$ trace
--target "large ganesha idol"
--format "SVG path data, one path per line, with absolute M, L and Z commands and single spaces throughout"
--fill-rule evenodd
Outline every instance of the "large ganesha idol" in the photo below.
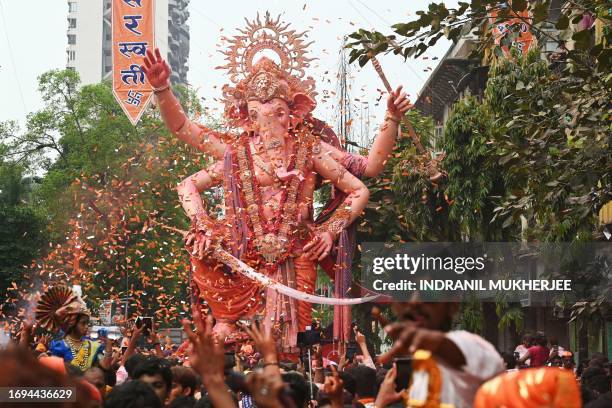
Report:
M 265 325 L 282 328 L 284 346 L 295 346 L 298 333 L 311 323 L 312 303 L 336 304 L 335 338 L 347 341 L 350 316 L 348 306 L 368 299 L 343 299 L 350 283 L 352 254 L 354 249 L 354 223 L 367 205 L 369 193 L 359 177 L 378 175 L 393 148 L 399 122 L 411 105 L 399 88 L 388 96 L 386 118 L 367 158 L 345 152 L 331 129 L 311 115 L 315 105 L 314 79 L 303 77 L 311 59 L 306 57 L 305 33 L 297 33 L 267 13 L 263 21 L 258 17 L 236 36 L 229 39 L 230 47 L 225 53 L 229 78 L 233 84 L 224 86 L 225 118 L 229 126 L 238 130 L 235 134 L 213 131 L 189 120 L 172 92 L 168 81 L 170 70 L 158 51 L 146 53 L 143 69 L 154 88 L 161 114 L 168 128 L 180 139 L 214 158 L 213 164 L 182 181 L 178 187 L 180 202 L 194 225 L 185 240 L 191 254 L 193 292 L 208 304 L 216 320 L 215 331 L 221 336 L 231 335 L 238 320 L 262 313 Z M 200 193 L 221 184 L 224 189 L 224 219 L 214 219 L 207 214 Z M 314 296 L 317 261 L 336 279 L 336 298 L 331 299 Z M 313 218 L 313 193 L 325 179 L 334 186 L 333 198 L 316 222 Z M 261 56 L 263 52 L 277 54 L 277 61 Z

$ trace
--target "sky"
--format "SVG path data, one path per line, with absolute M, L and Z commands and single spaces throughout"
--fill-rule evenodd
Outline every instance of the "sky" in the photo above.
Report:
M 415 18 L 415 11 L 426 8 L 430 0 L 298 0 L 222 1 L 192 0 L 189 6 L 190 53 L 188 81 L 202 99 L 202 103 L 214 115 L 221 113 L 221 106 L 216 100 L 220 95 L 221 86 L 227 82 L 225 72 L 214 68 L 223 64 L 223 57 L 218 51 L 224 48 L 220 41 L 222 35 L 232 35 L 245 25 L 245 18 L 254 19 L 258 12 L 278 15 L 296 31 L 308 31 L 308 39 L 315 42 L 309 47 L 309 56 L 317 58 L 306 72 L 317 81 L 318 103 L 315 115 L 333 125 L 337 105 L 334 96 L 343 37 L 359 28 L 376 29 L 384 33 L 391 33 L 390 24 L 409 21 Z M 0 0 L 0 88 L 3 96 L 0 100 L 0 121 L 13 119 L 24 125 L 27 114 L 43 107 L 37 88 L 37 76 L 51 69 L 63 69 L 66 63 L 67 0 Z M 356 63 L 350 66 L 350 94 L 354 111 L 353 127 L 359 134 L 366 127 L 369 112 L 370 134 L 374 132 L 384 117 L 385 99 L 380 99 L 381 82 L 370 63 L 361 69 Z M 381 56 L 379 60 L 392 86 L 402 84 L 413 101 L 440 58 L 449 46 L 449 42 L 439 41 L 437 45 L 418 60 L 411 59 L 406 62 L 400 57 L 392 55 Z M 38 31 L 25 28 L 25 15 L 28 27 L 39 27 Z M 448 7 L 457 4 L 454 0 L 446 2 Z

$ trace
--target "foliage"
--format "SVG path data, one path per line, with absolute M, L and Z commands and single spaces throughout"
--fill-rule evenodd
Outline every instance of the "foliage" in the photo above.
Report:
M 31 203 L 26 201 L 32 189 L 31 180 L 23 177 L 23 167 L 17 164 L 0 161 L 0 217 L 2 224 L 0 231 L 0 288 L 0 297 L 4 297 L 7 289 L 14 290 L 21 282 L 22 269 L 38 257 L 46 239 L 44 213 Z
M 535 51 L 521 61 L 500 61 L 493 66 L 485 100 L 495 117 L 494 139 L 500 164 L 504 165 L 506 181 L 512 186 L 512 194 L 505 196 L 496 211 L 496 218 L 502 219 L 505 226 L 519 223 L 523 217 L 529 228 L 528 237 L 548 241 L 590 240 L 597 225 L 596 211 L 611 198 L 610 147 L 608 116 L 605 99 L 609 102 L 610 90 L 588 86 L 589 80 L 566 76 L 556 70 L 550 70 Z M 593 92 L 572 92 L 572 87 L 589 87 Z
M 492 107 L 498 107 L 503 99 L 503 111 L 492 110 L 498 131 L 494 142 L 499 144 L 500 164 L 510 171 L 513 192 L 502 197 L 496 212 L 505 227 L 518 229 L 524 218 L 535 237 L 545 240 L 589 240 L 595 224 L 594 213 L 612 197 L 610 174 L 610 81 L 609 68 L 611 60 L 610 43 L 611 37 L 609 3 L 603 0 L 581 0 L 563 8 L 557 21 L 549 15 L 550 0 L 501 2 L 490 0 L 472 0 L 460 3 L 458 9 L 448 9 L 443 3 L 430 5 L 427 11 L 417 11 L 418 20 L 394 25 L 392 35 L 360 30 L 350 35 L 351 59 L 365 65 L 371 56 L 384 52 L 393 52 L 406 58 L 419 56 L 443 36 L 454 41 L 462 35 L 473 32 L 477 46 L 474 53 L 481 56 L 491 48 L 501 55 L 490 30 L 490 25 L 516 19 L 500 43 L 509 46 L 518 34 L 520 25 L 525 24 L 541 44 L 548 43 L 558 46 L 555 70 L 547 70 L 540 61 L 528 58 L 523 62 L 509 61 L 493 73 L 506 88 L 492 84 L 487 98 Z M 528 9 L 533 18 L 524 18 L 516 13 Z M 591 27 L 594 17 L 598 19 L 602 30 Z M 525 174 L 532 176 L 527 181 Z M 491 19 L 492 12 L 498 13 Z
M 484 315 L 481 303 L 475 297 L 469 299 L 461 304 L 461 311 L 460 311 L 458 324 L 460 328 L 474 333 L 481 334 L 483 329 Z
M 563 7 L 558 20 L 549 15 L 550 0 L 500 2 L 491 0 L 471 0 L 459 3 L 458 9 L 449 9 L 442 3 L 429 5 L 427 10 L 417 12 L 417 20 L 393 25 L 394 34 L 386 35 L 376 31 L 359 30 L 352 34 L 350 61 L 358 61 L 362 67 L 376 54 L 392 52 L 405 58 L 418 58 L 443 36 L 452 41 L 472 32 L 470 39 L 477 44 L 471 57 L 492 56 L 488 82 L 482 104 L 472 98 L 455 105 L 446 127 L 443 150 L 448 154 L 443 164 L 450 177 L 442 189 L 451 204 L 448 214 L 436 214 L 435 219 L 452 228 L 461 228 L 463 239 L 502 240 L 524 239 L 546 241 L 572 241 L 591 240 L 597 221 L 595 215 L 601 206 L 612 198 L 612 184 L 610 169 L 610 88 L 611 37 L 609 2 L 601 0 L 580 0 Z M 537 39 L 539 44 L 559 47 L 551 56 L 534 47 L 526 57 L 521 57 L 511 45 L 519 34 L 521 24 L 525 24 Z M 507 327 L 513 322 L 520 328 L 523 318 L 521 309 L 498 298 L 496 307 L 500 327 Z M 600 314 L 601 297 L 585 296 L 585 302 L 575 303 L 573 316 Z M 513 21 L 499 43 L 511 49 L 512 58 L 504 58 L 492 35 L 491 25 Z M 423 217 L 433 230 L 440 232 L 433 218 Z M 518 12 L 529 9 L 531 18 L 523 18 Z M 397 180 L 399 188 L 409 188 L 408 182 Z M 599 25 L 594 28 L 591 23 L 597 19 Z M 441 236 L 455 240 L 450 233 Z M 551 57 L 548 62 L 542 55 Z
M 483 241 L 504 240 L 499 223 L 491 222 L 493 207 L 492 197 L 503 195 L 504 189 L 501 166 L 495 161 L 493 147 L 491 143 L 491 120 L 485 108 L 473 97 L 467 97 L 455 104 L 445 127 L 442 148 L 446 154 L 443 164 L 448 174 L 446 193 L 454 201 L 449 210 L 449 219 L 461 228 L 462 236 L 470 240 Z
M 188 256 L 183 248 L 182 236 L 159 227 L 157 223 L 188 229 L 188 223 L 177 200 L 175 187 L 178 182 L 207 164 L 208 159 L 200 156 L 168 133 L 155 109 L 148 110 L 137 127 L 131 125 L 114 99 L 108 82 L 78 88 L 78 78 L 73 71 L 52 71 L 40 76 L 40 89 L 46 104 L 43 109 L 28 116 L 26 131 L 22 134 L 6 124 L 2 128 L 13 132 L 3 132 L 6 148 L 3 157 L 29 166 L 29 172 L 46 172 L 35 197 L 48 212 L 48 228 L 52 238 L 49 251 L 36 263 L 22 273 L 28 277 L 27 283 L 6 300 L 5 311 L 18 304 L 26 293 L 38 290 L 43 282 L 48 285 L 56 282 L 81 283 L 87 298 L 96 300 L 129 298 L 131 314 L 155 315 L 157 320 L 176 324 L 189 307 L 187 292 L 190 267 Z M 179 87 L 178 91 L 187 113 L 197 115 L 199 106 L 193 94 Z M 216 197 L 211 192 L 209 202 L 214 205 Z M 49 158 L 50 153 L 55 155 L 55 161 Z
M 448 205 L 445 199 L 442 186 L 433 184 L 414 169 L 421 158 L 417 153 L 404 129 L 403 136 L 397 143 L 394 152 L 388 161 L 382 174 L 376 178 L 368 180 L 367 185 L 370 191 L 370 200 L 359 228 L 360 236 L 367 236 L 368 241 L 393 241 L 397 242 L 418 241 L 445 241 L 454 229 L 449 227 L 446 212 Z M 407 114 L 423 144 L 429 146 L 433 133 L 433 124 L 430 118 L 425 118 L 415 111 L 409 111 Z

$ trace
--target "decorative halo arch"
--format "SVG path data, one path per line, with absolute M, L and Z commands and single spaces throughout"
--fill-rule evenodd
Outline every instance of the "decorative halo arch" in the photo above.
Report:
M 298 33 L 294 30 L 289 30 L 289 23 L 280 23 L 280 15 L 275 19 L 271 18 L 270 13 L 266 11 L 264 20 L 262 21 L 258 12 L 256 19 L 252 21 L 245 18 L 247 24 L 244 29 L 237 29 L 242 34 L 231 37 L 222 37 L 222 40 L 229 42 L 229 48 L 221 53 L 225 55 L 226 64 L 216 69 L 227 69 L 231 81 L 235 84 L 247 77 L 256 61 L 256 57 L 263 51 L 269 50 L 275 53 L 279 59 L 279 68 L 288 74 L 300 79 L 305 77 L 305 70 L 315 58 L 307 58 L 307 48 L 312 42 L 306 42 L 307 37 L 305 32 Z

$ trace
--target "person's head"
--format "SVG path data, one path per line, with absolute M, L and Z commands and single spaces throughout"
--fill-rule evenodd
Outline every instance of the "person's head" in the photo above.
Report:
M 55 357 L 46 357 L 40 360 L 36 358 L 26 348 L 9 346 L 7 349 L 0 349 L 0 381 L 0 387 L 6 388 L 29 387 L 39 389 L 47 387 L 52 388 L 66 388 L 73 387 L 77 401 L 64 404 L 57 403 L 57 406 L 86 407 L 95 406 L 95 400 L 93 402 L 86 385 L 78 379 L 71 377 L 66 373 L 62 358 L 60 358 L 58 363 L 54 362 Z M 42 406 L 45 404 L 37 404 L 37 406 Z M 29 404 L 20 404 L 26 406 Z
M 172 386 L 168 400 L 171 402 L 176 398 L 182 396 L 193 396 L 196 390 L 198 383 L 197 375 L 193 369 L 181 366 L 171 366 L 172 378 Z
M 370 367 L 364 366 L 358 366 L 348 369 L 347 371 L 354 379 L 356 384 L 355 389 L 355 396 L 359 399 L 371 397 L 376 397 L 376 371 Z
M 309 400 L 309 388 L 308 383 L 302 375 L 296 372 L 290 372 L 282 374 L 282 379 L 284 383 L 288 386 L 289 390 L 288 394 L 290 398 L 294 401 L 296 408 L 304 408 Z
M 505 367 L 506 370 L 510 370 L 515 368 L 516 366 L 516 359 L 514 355 L 514 353 L 503 352 L 501 353 L 500 353 L 503 359 Z
M 125 363 L 125 369 L 128 375 L 129 380 L 130 379 L 134 379 L 134 371 L 137 366 L 141 363 L 147 360 L 147 357 L 140 353 L 135 353 L 128 358 Z
M 535 344 L 539 346 L 543 346 L 543 347 L 547 346 L 547 338 L 545 334 L 541 332 L 535 336 Z
M 133 378 L 142 382 L 150 386 L 163 404 L 166 400 L 172 387 L 172 373 L 169 366 L 165 360 L 155 357 L 151 357 L 139 364 L 135 369 Z
M 601 353 L 597 352 L 593 352 L 589 360 L 589 367 L 594 367 L 603 368 L 607 362 L 608 361 L 606 356 Z
M 105 408 L 162 408 L 163 404 L 150 386 L 140 381 L 130 381 L 115 387 L 107 396 L 104 405 Z
M 551 347 L 554 347 L 559 345 L 559 341 L 558 341 L 557 337 L 553 336 L 549 336 L 548 341 Z
M 399 302 L 393 303 L 393 310 L 400 320 L 410 320 L 416 323 L 420 327 L 431 330 L 448 331 L 452 328 L 453 317 L 459 311 L 460 305 L 458 302 L 424 302 L 417 300 L 408 302 Z
M 597 394 L 604 394 L 611 391 L 610 380 L 608 376 L 606 371 L 602 368 L 598 367 L 588 367 L 583 373 L 581 379 L 581 383 L 586 386 Z
M 194 408 L 196 404 L 197 400 L 192 396 L 186 396 L 182 395 L 184 396 L 179 396 L 174 399 L 168 404 L 168 408 Z
M 343 386 L 345 390 L 353 396 L 355 395 L 356 389 L 356 383 L 355 379 L 351 374 L 346 371 L 342 371 L 338 373 L 338 374 L 340 378 L 343 382 Z
M 562 367 L 568 369 L 572 369 L 575 367 L 575 363 L 573 353 L 569 351 L 565 351 L 561 356 L 562 360 Z
M 96 387 L 100 393 L 100 394 L 104 400 L 106 393 L 106 388 L 105 373 L 100 368 L 96 367 L 91 367 L 85 371 L 84 376 L 83 374 L 84 379 Z
M 533 341 L 533 337 L 531 334 L 527 333 L 528 334 L 524 334 L 522 338 L 522 343 L 525 347 L 529 347 L 532 345 Z
M 225 383 L 230 390 L 234 393 L 244 392 L 248 392 L 246 385 L 246 380 L 244 374 L 238 371 L 230 370 L 225 373 Z
M 77 316 L 76 323 L 68 331 L 66 334 L 76 338 L 81 338 L 87 335 L 89 328 L 90 316 L 87 314 L 80 314 Z

